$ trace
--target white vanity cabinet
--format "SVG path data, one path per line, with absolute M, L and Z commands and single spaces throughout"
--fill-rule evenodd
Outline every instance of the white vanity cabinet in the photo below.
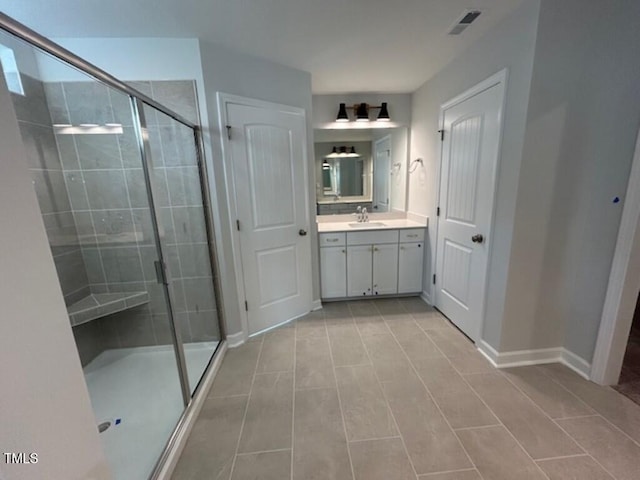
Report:
M 336 233 L 328 233 L 320 234 L 319 240 L 320 246 L 321 291 L 321 296 L 326 299 L 337 298 L 342 298 L 347 296 L 347 265 L 346 242 L 346 234 L 342 232 Z
M 347 250 L 347 296 L 351 297 L 358 296 L 365 296 L 372 295 L 372 274 L 373 270 L 372 259 L 373 245 L 352 245 Z
M 424 246 L 424 229 L 408 229 L 400 231 L 400 239 L 398 259 L 398 294 L 422 292 L 423 272 Z
M 372 295 L 386 295 L 398 293 L 398 244 L 377 244 L 373 246 L 373 280 Z
M 397 294 L 398 243 L 399 237 L 398 230 L 371 230 L 373 231 L 347 232 L 347 296 L 352 297 L 363 296 Z
M 417 293 L 422 292 L 422 269 L 424 250 L 424 228 L 388 229 L 377 230 L 319 233 L 322 299 L 327 299 Z

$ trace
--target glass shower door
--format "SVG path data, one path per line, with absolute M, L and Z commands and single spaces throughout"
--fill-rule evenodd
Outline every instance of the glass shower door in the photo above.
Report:
M 114 477 L 118 480 L 145 480 L 151 475 L 185 408 L 189 395 L 184 369 L 179 369 L 181 346 L 176 340 L 168 288 L 157 267 L 165 260 L 159 239 L 163 232 L 174 231 L 174 225 L 163 225 L 162 215 L 156 216 L 144 160 L 138 119 L 130 97 L 4 33 L 0 33 L 0 44 L 14 53 L 19 73 L 12 96 L 36 193 L 65 301 L 102 443 Z
M 203 187 L 206 183 L 196 147 L 196 137 L 193 129 L 150 107 L 144 106 L 144 116 L 148 134 L 152 174 L 157 186 L 159 211 L 163 226 L 162 235 L 168 266 L 175 319 L 183 343 L 185 364 L 189 379 L 190 390 L 193 394 L 220 342 L 219 315 L 211 260 L 214 256 L 210 249 L 212 243 L 203 193 Z

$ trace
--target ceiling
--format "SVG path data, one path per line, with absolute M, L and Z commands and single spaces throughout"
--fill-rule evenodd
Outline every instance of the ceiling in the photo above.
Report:
M 222 44 L 235 50 L 312 73 L 313 93 L 330 93 L 370 92 L 401 93 L 412 92 L 517 7 L 523 0 L 188 0 L 0 0 L 0 10 L 47 37 L 189 37 Z M 461 36 L 449 36 L 446 32 L 465 9 L 480 9 L 482 14 Z

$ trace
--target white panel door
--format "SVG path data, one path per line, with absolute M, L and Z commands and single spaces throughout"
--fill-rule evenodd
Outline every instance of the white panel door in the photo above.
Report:
M 306 129 L 304 116 L 275 109 L 229 103 L 227 107 L 227 120 L 231 128 L 231 138 L 228 143 L 232 162 L 238 219 L 240 223 L 239 236 L 249 335 L 310 312 L 311 306 L 311 255 L 310 238 L 306 233 L 308 226 L 306 162 Z
M 398 294 L 422 292 L 422 289 L 424 248 L 422 243 L 407 243 L 399 245 L 398 268 Z
M 373 294 L 377 295 L 398 294 L 398 244 L 380 244 L 373 246 Z
M 372 294 L 372 253 L 373 247 L 370 245 L 360 245 L 356 246 L 347 246 L 347 292 L 349 297 L 368 296 Z
M 373 155 L 374 159 L 373 184 L 373 210 L 376 212 L 387 212 L 390 208 L 390 182 L 391 160 L 391 137 L 387 136 L 374 142 L 374 151 Z
M 320 248 L 321 287 L 323 299 L 347 297 L 347 273 L 346 246 Z
M 446 316 L 474 341 L 479 338 L 483 315 L 491 222 L 499 145 L 501 110 L 504 84 L 498 83 L 444 110 L 444 138 L 442 152 L 440 194 L 439 199 L 440 215 L 438 219 L 435 304 Z

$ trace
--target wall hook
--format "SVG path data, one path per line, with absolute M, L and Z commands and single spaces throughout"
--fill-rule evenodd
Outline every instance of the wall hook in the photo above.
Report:
M 423 166 L 423 160 L 422 158 L 418 158 L 414 160 L 413 160 L 409 168 L 409 173 L 413 173 L 418 168 L 418 164 L 419 165 Z

